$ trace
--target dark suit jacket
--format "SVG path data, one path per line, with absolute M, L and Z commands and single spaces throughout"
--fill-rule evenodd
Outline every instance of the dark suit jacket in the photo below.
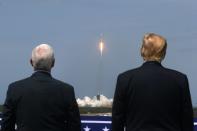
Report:
M 160 63 L 152 61 L 146 62 L 140 67 L 123 73 L 118 76 L 117 84 L 114 99 L 112 113 L 112 131 L 123 131 L 125 126 L 127 131 L 193 131 L 193 112 L 188 82 L 186 75 L 176 71 L 164 68 Z
M 78 108 L 75 97 L 74 90 L 72 86 L 57 80 L 53 78 L 49 73 L 41 71 L 37 71 L 30 77 L 10 84 L 7 92 L 7 96 L 4 104 L 3 113 L 2 131 L 15 131 L 14 127 L 16 122 L 17 125 L 17 131 L 81 131 L 80 126 L 80 117 Z

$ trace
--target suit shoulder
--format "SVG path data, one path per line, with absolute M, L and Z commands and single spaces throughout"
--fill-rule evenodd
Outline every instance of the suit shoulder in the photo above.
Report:
M 8 90 L 11 91 L 16 92 L 23 89 L 25 84 L 27 84 L 30 78 L 31 77 L 29 77 L 19 80 L 13 82 L 8 85 Z
M 182 85 L 180 86 L 184 85 L 184 83 L 188 81 L 187 75 L 179 71 L 167 68 L 165 68 L 165 74 L 167 74 L 167 76 L 173 79 L 178 83 L 180 84 L 178 85 Z
M 54 81 L 57 88 L 55 88 L 59 90 L 57 91 L 61 91 L 64 97 L 67 101 L 71 101 L 75 100 L 75 94 L 74 87 L 71 85 L 60 80 L 54 79 L 53 77 L 53 81 Z
M 62 87 L 66 87 L 72 89 L 74 88 L 72 85 L 57 79 L 53 78 L 53 81 L 60 85 L 62 85 Z
M 168 73 L 178 76 L 182 77 L 186 77 L 186 74 L 183 73 L 179 71 L 173 69 L 165 68 Z
M 137 75 L 140 70 L 140 67 L 132 69 L 126 71 L 119 74 L 117 80 L 118 78 L 118 80 L 123 82 L 128 81 L 132 78 L 136 76 L 136 73 Z
M 139 71 L 140 67 L 132 69 L 131 69 L 123 72 L 119 74 L 119 77 L 125 77 L 130 76 L 135 74 Z
M 30 77 L 29 77 L 19 80 L 13 82 L 9 84 L 10 87 L 15 86 L 17 86 L 27 82 L 28 81 Z

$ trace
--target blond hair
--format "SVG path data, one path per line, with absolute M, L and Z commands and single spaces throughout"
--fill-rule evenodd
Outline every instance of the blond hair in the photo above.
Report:
M 153 33 L 149 33 L 144 35 L 141 49 L 141 55 L 145 61 L 156 61 L 160 62 L 164 59 L 166 52 L 167 46 L 167 42 L 165 38 L 159 35 Z

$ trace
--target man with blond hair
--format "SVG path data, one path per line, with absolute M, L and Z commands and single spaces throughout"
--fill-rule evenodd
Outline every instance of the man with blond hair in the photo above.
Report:
M 81 131 L 80 118 L 78 107 L 76 101 L 74 92 L 74 88 L 70 85 L 60 81 L 53 78 L 51 74 L 51 70 L 54 65 L 55 61 L 54 54 L 52 47 L 47 44 L 41 44 L 33 49 L 31 58 L 30 62 L 34 69 L 33 75 L 27 78 L 13 83 L 9 85 L 5 102 L 3 108 L 3 116 L 2 127 L 1 131 L 62 131 Z
M 173 131 L 193 131 L 193 112 L 190 93 L 189 88 L 187 76 L 184 74 L 174 70 L 168 69 L 162 66 L 161 63 L 165 56 L 167 47 L 167 43 L 165 39 L 161 36 L 153 33 L 149 33 L 144 36 L 141 49 L 141 55 L 145 61 L 142 66 L 122 73 L 118 76 L 113 105 L 112 112 L 112 131 Z

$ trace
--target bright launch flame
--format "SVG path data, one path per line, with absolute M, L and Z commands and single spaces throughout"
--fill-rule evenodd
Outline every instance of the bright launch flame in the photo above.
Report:
M 99 44 L 99 47 L 101 56 L 102 56 L 104 47 L 104 44 L 102 40 L 101 40 Z

